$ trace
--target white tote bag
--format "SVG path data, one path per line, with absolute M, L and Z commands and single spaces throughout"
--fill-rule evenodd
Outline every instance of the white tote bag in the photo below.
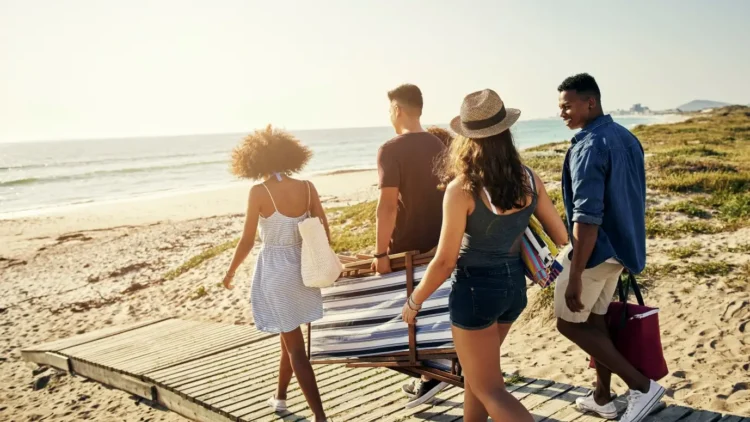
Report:
M 322 288 L 331 286 L 339 277 L 343 268 L 341 263 L 337 256 L 330 246 L 328 240 L 324 227 L 319 218 L 315 217 L 311 217 L 304 220 L 298 224 L 302 240 L 301 272 L 304 285 L 308 287 Z

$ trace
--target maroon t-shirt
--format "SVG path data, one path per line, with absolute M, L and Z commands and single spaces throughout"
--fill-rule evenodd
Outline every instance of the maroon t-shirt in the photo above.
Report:
M 380 147 L 377 158 L 380 188 L 397 187 L 399 192 L 398 214 L 389 249 L 391 254 L 413 251 L 427 252 L 437 246 L 441 229 L 443 192 L 438 189 L 439 180 L 434 170 L 440 156 L 445 149 L 444 144 L 435 135 L 425 132 L 400 135 L 388 141 Z

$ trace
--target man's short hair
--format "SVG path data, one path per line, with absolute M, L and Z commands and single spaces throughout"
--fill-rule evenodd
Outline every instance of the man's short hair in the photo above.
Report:
M 558 87 L 558 92 L 574 90 L 578 93 L 585 96 L 593 96 L 598 100 L 600 100 L 601 96 L 600 90 L 596 81 L 592 76 L 586 73 L 582 73 L 566 78 Z
M 421 113 L 423 106 L 423 99 L 421 91 L 416 85 L 410 84 L 404 84 L 388 92 L 388 97 L 390 101 L 396 101 L 399 105 L 412 108 L 419 111 Z

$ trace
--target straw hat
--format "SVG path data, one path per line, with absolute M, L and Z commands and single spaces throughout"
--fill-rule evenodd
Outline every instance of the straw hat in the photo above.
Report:
M 450 125 L 453 131 L 460 135 L 474 139 L 490 137 L 509 129 L 520 117 L 521 111 L 513 108 L 506 108 L 499 95 L 491 89 L 486 89 L 469 94 L 465 97 L 461 107 L 460 114 L 452 120 Z

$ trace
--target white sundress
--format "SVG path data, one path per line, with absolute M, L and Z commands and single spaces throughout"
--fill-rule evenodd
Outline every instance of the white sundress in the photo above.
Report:
M 302 325 L 323 318 L 323 307 L 320 289 L 306 287 L 303 283 L 301 273 L 301 251 L 302 239 L 297 225 L 309 216 L 310 200 L 310 187 L 308 181 L 308 211 L 300 217 L 289 217 L 280 213 L 267 186 L 263 184 L 271 198 L 275 212 L 267 218 L 261 216 L 259 220 L 259 228 L 262 244 L 254 270 L 251 289 L 251 305 L 255 325 L 258 330 L 270 333 L 290 332 Z

